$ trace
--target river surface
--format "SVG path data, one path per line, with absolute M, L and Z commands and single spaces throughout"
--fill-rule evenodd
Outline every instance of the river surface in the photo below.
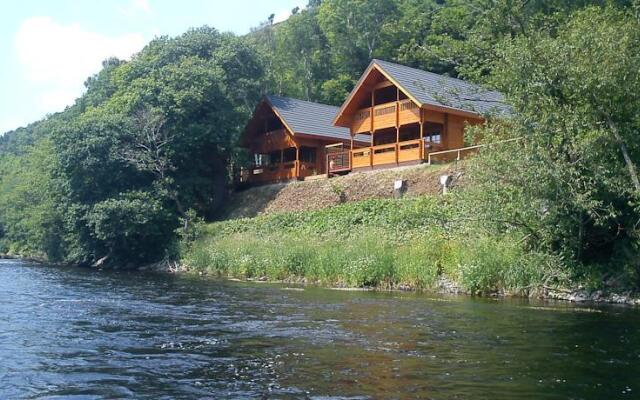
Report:
M 281 398 L 342 399 L 394 398 L 467 399 L 640 399 L 640 309 L 612 306 L 602 307 L 510 300 L 479 299 L 407 293 L 346 292 L 311 288 L 293 290 L 280 285 L 239 283 L 204 279 L 36 266 L 14 261 L 0 260 L 0 399 L 38 398 L 61 399 Z

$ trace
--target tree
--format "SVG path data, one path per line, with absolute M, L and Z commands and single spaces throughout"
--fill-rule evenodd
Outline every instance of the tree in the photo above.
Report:
M 636 257 L 640 242 L 640 208 L 636 166 L 640 159 L 640 137 L 636 134 L 640 129 L 640 77 L 638 73 L 640 33 L 640 21 L 629 13 L 610 7 L 605 8 L 593 7 L 573 14 L 566 26 L 512 39 L 500 48 L 499 60 L 492 65 L 494 83 L 506 93 L 514 106 L 513 118 L 505 125 L 483 132 L 488 141 L 515 135 L 521 139 L 509 145 L 497 145 L 478 159 L 475 174 L 476 213 L 482 214 L 483 224 L 493 226 L 499 231 L 521 229 L 532 246 L 560 254 L 573 263 L 603 263 L 609 272 L 629 267 L 636 284 L 640 281 L 640 266 Z

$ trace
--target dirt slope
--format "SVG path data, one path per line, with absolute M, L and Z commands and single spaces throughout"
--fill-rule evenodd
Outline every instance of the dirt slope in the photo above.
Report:
M 453 181 L 453 186 L 459 185 L 463 182 L 464 172 L 461 165 L 449 164 L 438 166 L 431 166 L 421 165 L 409 167 L 354 173 L 344 176 L 327 179 L 268 185 L 251 188 L 234 193 L 230 196 L 227 207 L 221 215 L 219 219 L 231 219 L 256 216 L 262 214 L 269 214 L 292 211 L 304 211 L 325 208 L 345 202 L 357 201 L 373 198 L 394 198 L 394 181 L 399 180 L 406 180 L 406 191 L 404 196 L 415 196 L 441 193 L 440 176 L 446 174 L 452 175 Z

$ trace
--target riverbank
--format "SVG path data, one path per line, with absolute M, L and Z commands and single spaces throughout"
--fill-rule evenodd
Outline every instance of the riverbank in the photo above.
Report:
M 596 281 L 578 277 L 556 257 L 526 249 L 518 236 L 487 237 L 457 224 L 453 198 L 446 196 L 425 196 L 402 200 L 374 199 L 340 205 L 320 210 L 276 214 L 218 222 L 202 227 L 193 242 L 184 246 L 179 266 L 174 264 L 171 270 L 241 280 L 279 282 L 338 288 L 373 288 L 379 290 L 410 290 L 490 296 L 517 296 L 563 300 L 640 304 L 638 297 L 631 292 L 596 285 Z
M 295 285 L 284 289 L 299 290 L 309 287 L 319 287 L 331 290 L 350 291 L 406 292 L 417 292 L 441 295 L 452 295 L 479 296 L 498 298 L 520 297 L 541 300 L 557 300 L 575 303 L 616 304 L 640 307 L 640 295 L 629 293 L 610 293 L 600 290 L 588 290 L 583 287 L 572 288 L 562 287 L 542 287 L 530 292 L 525 296 L 521 294 L 508 293 L 503 291 L 488 293 L 471 293 L 459 284 L 444 277 L 438 277 L 432 287 L 426 288 L 419 288 L 403 284 L 393 287 L 374 287 L 368 286 L 360 287 L 338 286 L 326 286 L 320 281 L 310 282 L 304 278 L 291 278 L 283 280 L 269 280 L 266 276 L 253 278 L 221 277 L 230 281 L 250 283 L 261 283 L 287 285 Z M 209 276 L 209 272 L 198 270 L 191 270 L 181 264 L 163 262 L 144 267 L 143 270 L 158 273 Z

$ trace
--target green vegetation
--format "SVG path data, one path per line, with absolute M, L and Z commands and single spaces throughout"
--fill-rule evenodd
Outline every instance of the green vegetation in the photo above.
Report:
M 272 18 L 243 38 L 205 27 L 192 30 L 178 37 L 155 39 L 130 61 L 106 60 L 101 71 L 86 81 L 86 93 L 65 111 L 0 137 L 0 252 L 41 257 L 50 261 L 87 264 L 108 260 L 103 265 L 133 265 L 182 257 L 192 266 L 234 276 L 302 276 L 327 283 L 430 286 L 438 275 L 447 276 L 474 291 L 505 289 L 519 291 L 567 280 L 618 290 L 640 288 L 640 181 L 637 170 L 640 159 L 640 51 L 640 2 L 636 0 L 450 0 L 314 0 L 284 23 L 274 25 Z M 510 119 L 490 122 L 472 132 L 488 143 L 516 137 L 514 142 L 488 148 L 468 166 L 466 191 L 440 200 L 360 203 L 323 211 L 209 225 L 200 233 L 194 231 L 197 220 L 212 220 L 225 197 L 233 170 L 246 159 L 236 140 L 254 106 L 264 92 L 340 105 L 372 56 L 489 85 L 503 91 L 514 112 Z
M 184 243 L 183 262 L 189 269 L 227 277 L 246 278 L 267 278 L 273 280 L 305 280 L 319 284 L 358 287 L 362 286 L 428 288 L 433 288 L 441 276 L 458 283 L 467 290 L 473 292 L 505 291 L 523 294 L 544 285 L 564 283 L 560 279 L 566 275 L 559 260 L 554 257 L 530 251 L 516 235 L 488 238 L 467 230 L 452 205 L 460 199 L 446 197 L 441 199 L 425 197 L 405 200 L 372 200 L 346 204 L 319 211 L 281 214 L 214 223 L 201 228 L 196 240 Z

